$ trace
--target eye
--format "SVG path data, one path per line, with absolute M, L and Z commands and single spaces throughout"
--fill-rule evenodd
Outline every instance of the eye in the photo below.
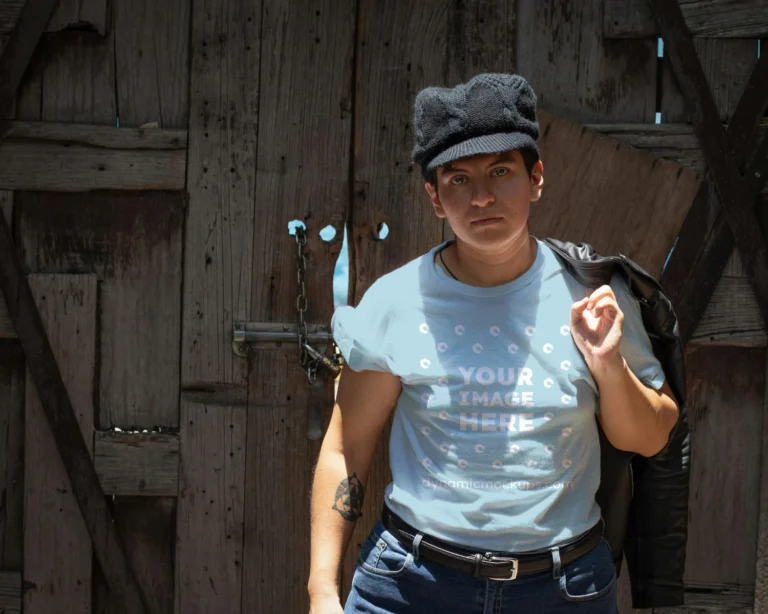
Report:
M 452 184 L 455 185 L 461 185 L 464 183 L 456 183 L 456 180 L 459 179 L 466 179 L 466 177 L 464 176 L 455 176 L 451 181 Z
M 494 173 L 497 171 L 503 171 L 503 173 L 496 176 L 503 176 L 509 173 L 508 169 L 507 169 L 503 167 L 498 167 L 500 168 L 494 169 Z

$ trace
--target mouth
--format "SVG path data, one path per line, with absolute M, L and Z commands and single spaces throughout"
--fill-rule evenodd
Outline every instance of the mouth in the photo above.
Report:
M 487 225 L 496 223 L 500 222 L 504 218 L 498 217 L 488 217 L 472 221 L 472 225 Z

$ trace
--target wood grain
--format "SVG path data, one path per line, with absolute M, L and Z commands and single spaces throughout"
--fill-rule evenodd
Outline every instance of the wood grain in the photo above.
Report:
M 211 612 L 241 613 L 241 593 L 243 566 L 243 550 L 244 494 L 246 466 L 246 409 L 209 406 L 182 402 L 181 447 L 177 525 L 175 580 L 176 592 L 175 612 L 186 614 L 207 614 Z M 274 464 L 253 470 L 270 473 L 278 469 Z
M 707 37 L 754 38 L 768 35 L 768 6 L 761 0 L 679 0 L 688 29 L 696 36 Z M 603 35 L 608 38 L 656 37 L 659 31 L 646 0 L 604 0 L 604 24 Z
M 110 431 L 96 431 L 94 442 L 94 463 L 105 494 L 121 496 L 157 496 L 176 497 L 178 490 L 179 452 L 179 439 L 177 435 L 158 433 L 129 433 Z
M 161 128 L 187 128 L 189 114 L 189 47 L 191 8 L 192 3 L 186 0 L 167 0 L 160 2 L 153 0 L 135 0 L 131 2 L 116 2 L 112 4 L 115 34 L 114 39 L 116 75 L 116 91 L 120 126 L 138 126 L 148 122 L 157 122 Z
M 17 571 L 0 571 L 0 611 L 4 614 L 14 614 L 21 613 L 22 603 L 22 574 Z
M 41 190 L 57 192 L 77 192 L 108 189 L 121 190 L 180 190 L 185 184 L 185 158 L 183 150 L 98 149 L 93 147 L 45 142 L 16 141 L 11 140 L 0 145 L 0 188 L 19 190 Z
M 553 113 L 577 122 L 653 122 L 655 111 L 656 67 L 656 42 L 649 40 L 620 41 L 603 39 L 602 0 L 584 0 L 580 2 L 563 2 L 559 0 L 518 0 L 517 71 L 530 82 L 536 93 L 539 105 Z
M 259 110 L 259 65 L 261 2 L 233 1 L 225 12 L 212 0 L 196 0 L 192 7 L 193 16 L 190 49 L 190 109 L 187 187 L 189 202 L 185 239 L 182 359 L 182 384 L 205 382 L 246 383 L 247 364 L 233 354 L 231 346 L 232 322 L 248 320 L 251 309 L 252 260 L 255 213 L 255 173 Z
M 260 97 L 255 195 L 257 220 L 251 268 L 250 321 L 289 323 L 297 322 L 297 250 L 295 238 L 288 234 L 288 222 L 301 219 L 307 226 L 306 266 L 307 324 L 327 324 L 332 314 L 333 270 L 341 248 L 349 200 L 353 128 L 353 88 L 356 2 L 346 0 L 318 5 L 265 0 L 263 13 Z M 313 465 L 320 448 L 320 440 L 309 438 L 322 434 L 332 402 L 332 382 L 321 374 L 317 384 L 310 387 L 304 370 L 299 365 L 294 343 L 288 349 L 259 351 L 252 356 L 248 393 L 248 438 L 242 612 L 303 612 L 309 609 L 306 587 L 310 562 L 309 497 Z M 336 230 L 335 240 L 325 243 L 318 234 L 328 224 Z M 305 118 L 298 131 L 283 119 L 288 116 Z M 285 49 L 284 55 L 268 53 L 267 49 Z M 273 471 L 259 471 L 257 467 L 272 467 Z
M 45 32 L 56 32 L 69 27 L 86 27 L 103 36 L 106 32 L 108 27 L 108 15 L 107 0 L 59 0 L 58 5 L 51 16 L 45 28 Z M 25 4 L 25 0 L 4 0 L 0 5 L 0 34 L 9 34 L 17 22 Z
M 95 192 L 87 194 L 58 194 L 22 192 L 16 194 L 19 244 L 26 264 L 33 272 L 95 272 L 100 280 L 100 314 L 101 330 L 99 346 L 101 364 L 98 391 L 100 428 L 145 428 L 178 426 L 180 313 L 183 206 L 181 195 L 173 192 L 143 192 L 135 194 L 120 192 Z
M 659 275 L 698 188 L 698 178 L 690 171 L 670 161 L 655 159 L 574 123 L 539 110 L 541 133 L 539 145 L 545 165 L 545 188 L 541 199 L 532 206 L 529 221 L 531 234 L 541 237 L 549 236 L 576 242 L 585 241 L 603 255 L 624 254 L 637 262 L 655 277 Z
M 727 39 L 695 38 L 694 44 L 712 92 L 720 117 L 721 121 L 726 122 L 730 120 L 742 95 L 757 60 L 757 41 L 753 39 Z M 691 121 L 685 107 L 684 99 L 678 87 L 677 82 L 669 62 L 664 58 L 662 62 L 661 106 L 661 122 L 666 123 L 687 123 Z
M 76 500 L 34 384 L 28 374 L 26 386 L 25 420 L 24 577 L 26 588 L 24 595 L 24 612 L 30 614 L 56 612 L 76 614 L 88 614 L 91 610 L 91 591 L 92 553 L 91 540 Z M 32 275 L 30 285 L 82 432 L 91 453 L 94 418 L 93 387 L 95 372 L 97 283 L 94 275 Z
M 21 569 L 23 562 L 24 438 L 25 361 L 21 347 L 17 342 L 7 341 L 0 341 L 0 499 L 4 503 L 0 508 L 0 569 Z
M 756 495 L 760 486 L 760 476 L 766 348 L 694 347 L 689 348 L 686 358 L 689 396 L 688 413 L 691 426 L 691 476 L 689 538 L 687 544 L 686 583 L 700 582 L 750 585 L 755 583 L 755 550 L 744 545 L 756 543 L 758 523 L 758 501 Z
M 135 572 L 150 611 L 160 614 L 172 614 L 174 599 L 174 564 L 176 504 L 175 497 L 141 497 L 121 496 L 116 498 L 114 510 L 115 523 L 119 534 L 125 546 L 127 556 Z M 94 573 L 94 614 L 111 614 L 116 611 L 118 605 L 98 573 Z

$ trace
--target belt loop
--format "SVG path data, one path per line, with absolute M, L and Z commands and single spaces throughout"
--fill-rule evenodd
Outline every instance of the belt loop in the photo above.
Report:
M 560 576 L 561 570 L 561 562 L 559 550 L 559 547 L 556 546 L 550 549 L 552 554 L 553 564 L 553 578 L 557 580 Z
M 419 547 L 423 537 L 423 533 L 417 533 L 413 539 L 412 546 L 412 552 L 413 556 L 417 561 L 419 558 Z
M 474 556 L 474 569 L 473 574 L 475 578 L 481 577 L 480 576 L 480 570 L 481 556 L 479 553 L 475 553 Z

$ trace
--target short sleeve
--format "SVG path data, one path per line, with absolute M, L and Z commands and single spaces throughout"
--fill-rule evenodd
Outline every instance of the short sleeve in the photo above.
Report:
M 651 342 L 642 319 L 640 303 L 632 294 L 627 285 L 627 281 L 620 272 L 616 272 L 612 278 L 610 284 L 616 296 L 618 304 L 624 315 L 623 330 L 619 350 L 631 370 L 643 384 L 659 391 L 665 380 L 665 376 L 662 366 L 653 352 Z
M 343 306 L 337 308 L 332 318 L 331 327 L 333 338 L 349 368 L 356 371 L 369 370 L 394 373 L 394 362 L 388 334 L 392 317 L 391 301 L 388 300 L 378 280 L 366 292 L 357 307 Z

